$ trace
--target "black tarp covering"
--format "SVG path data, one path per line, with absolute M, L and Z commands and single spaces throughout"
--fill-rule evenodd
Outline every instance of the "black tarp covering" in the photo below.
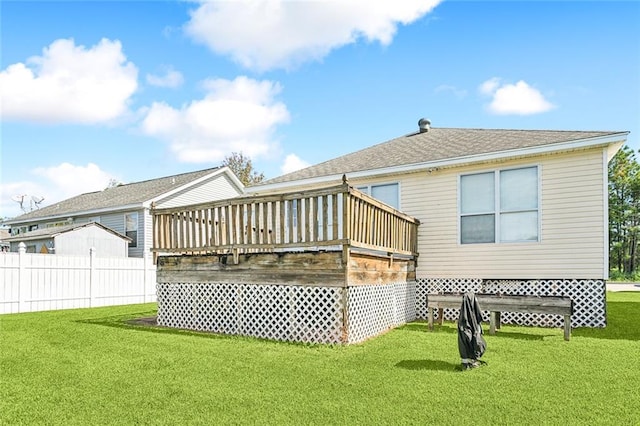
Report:
M 464 294 L 458 322 L 458 344 L 460 356 L 464 367 L 474 366 L 478 366 L 478 360 L 484 353 L 486 349 L 486 343 L 483 336 L 483 331 L 481 325 L 482 319 L 480 306 L 473 292 Z

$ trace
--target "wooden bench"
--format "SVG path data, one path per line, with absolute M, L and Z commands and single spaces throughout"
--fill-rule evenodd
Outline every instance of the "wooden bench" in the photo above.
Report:
M 571 298 L 564 296 L 539 296 L 505 295 L 485 294 L 477 293 L 476 297 L 482 311 L 490 311 L 490 325 L 489 334 L 495 334 L 496 330 L 500 328 L 500 312 L 521 312 L 564 315 L 564 339 L 569 341 L 571 330 L 571 316 L 573 312 L 573 304 Z M 443 318 L 443 308 L 461 309 L 463 294 L 446 293 L 448 294 L 427 294 L 428 322 L 429 331 L 433 329 L 434 308 L 439 310 L 439 322 L 442 326 Z

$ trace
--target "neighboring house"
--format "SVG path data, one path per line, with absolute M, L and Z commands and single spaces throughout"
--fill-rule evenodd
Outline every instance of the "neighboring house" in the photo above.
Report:
M 152 243 L 152 220 L 149 209 L 153 206 L 162 207 L 174 207 L 215 200 L 233 198 L 243 193 L 244 186 L 228 167 L 220 167 L 112 187 L 100 191 L 83 194 L 30 212 L 5 222 L 11 228 L 12 240 L 20 240 L 19 235 L 42 230 L 46 232 L 50 228 L 95 222 L 119 234 L 124 235 L 130 239 L 128 250 L 128 257 L 141 257 L 149 253 Z
M 0 228 L 0 252 L 4 252 L 9 251 L 10 244 L 5 240 L 10 237 L 10 233 L 9 229 Z
M 40 229 L 15 236 L 6 239 L 11 245 L 11 252 L 18 252 L 21 243 L 25 244 L 26 252 L 47 254 L 52 253 L 63 255 L 88 255 L 91 249 L 95 250 L 96 257 L 128 257 L 128 249 L 131 239 L 108 228 L 96 222 L 88 222 Z
M 428 120 L 421 120 L 419 131 L 279 177 L 248 188 L 246 192 L 261 195 L 320 187 L 336 183 L 346 174 L 349 184 L 420 220 L 416 274 L 418 292 L 477 291 L 547 295 L 556 294 L 570 295 L 582 300 L 577 309 L 577 325 L 605 326 L 605 282 L 608 278 L 608 162 L 625 142 L 628 132 L 596 131 L 513 130 L 431 128 Z

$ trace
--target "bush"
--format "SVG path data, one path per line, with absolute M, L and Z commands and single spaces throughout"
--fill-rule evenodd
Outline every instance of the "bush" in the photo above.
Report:
M 627 273 L 621 272 L 615 268 L 610 271 L 610 276 L 609 281 L 634 282 L 640 282 L 640 271 L 636 271 L 632 273 Z

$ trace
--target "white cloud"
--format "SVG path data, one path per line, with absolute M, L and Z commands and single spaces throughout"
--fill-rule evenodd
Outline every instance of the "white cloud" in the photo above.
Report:
M 149 84 L 155 86 L 171 88 L 175 88 L 181 86 L 184 81 L 183 75 L 178 71 L 168 69 L 164 76 L 160 76 L 149 74 L 146 75 L 146 79 Z
M 514 114 L 519 115 L 531 115 L 546 112 L 556 107 L 546 100 L 540 91 L 528 85 L 525 81 L 521 80 L 514 84 L 502 84 L 498 78 L 493 78 L 486 81 L 480 85 L 479 90 L 482 94 L 492 96 L 492 100 L 488 107 L 488 111 L 495 114 L 504 115 Z
M 76 46 L 72 39 L 59 39 L 43 50 L 42 56 L 31 57 L 24 63 L 17 63 L 9 66 L 0 73 L 0 99 L 3 109 L 3 118 L 8 119 L 49 123 L 96 123 L 112 120 L 127 112 L 128 101 L 137 88 L 137 69 L 131 62 L 127 62 L 120 42 L 103 39 L 96 45 L 88 49 L 83 46 Z
M 244 67 L 259 70 L 278 68 L 290 68 L 307 61 L 322 59 L 333 49 L 356 42 L 361 39 L 386 45 L 390 44 L 399 24 L 406 25 L 419 19 L 433 9 L 442 0 L 405 0 L 397 2 L 358 0 L 292 1 L 282 0 L 250 1 L 203 1 L 191 14 L 190 20 L 185 26 L 185 31 L 196 40 L 205 44 L 214 52 L 230 56 Z
M 482 94 L 488 95 L 492 95 L 496 90 L 499 86 L 500 82 L 500 78 L 496 77 L 494 77 L 484 82 L 480 85 L 479 89 Z
M 455 86 L 443 84 L 436 87 L 435 90 L 436 93 L 447 92 L 451 93 L 457 98 L 463 98 L 467 95 L 467 91 L 465 89 L 461 89 Z
M 289 112 L 284 104 L 276 101 L 275 96 L 281 91 L 280 84 L 269 81 L 259 81 L 242 76 L 232 80 L 217 79 L 205 81 L 203 85 L 207 93 L 203 99 L 194 101 L 177 109 L 163 102 L 153 103 L 142 123 L 142 131 L 148 135 L 167 140 L 178 161 L 193 163 L 212 162 L 220 161 L 231 152 L 242 152 L 248 156 L 254 158 L 265 155 L 276 147 L 273 136 L 277 125 L 289 122 Z
M 115 177 L 102 170 L 95 163 L 89 163 L 85 166 L 63 163 L 56 166 L 48 167 L 41 167 L 31 170 L 34 179 L 2 183 L 0 187 L 2 196 L 0 200 L 1 216 L 14 217 L 22 214 L 19 203 L 12 200 L 12 196 L 27 195 L 25 206 L 29 207 L 30 196 L 39 197 L 44 197 L 44 201 L 39 205 L 42 207 L 47 206 L 68 198 L 84 193 L 102 190 L 108 186 L 109 180 Z
M 286 156 L 283 165 L 282 163 L 281 170 L 282 174 L 287 174 L 310 166 L 309 163 L 301 159 L 295 154 L 290 154 Z

